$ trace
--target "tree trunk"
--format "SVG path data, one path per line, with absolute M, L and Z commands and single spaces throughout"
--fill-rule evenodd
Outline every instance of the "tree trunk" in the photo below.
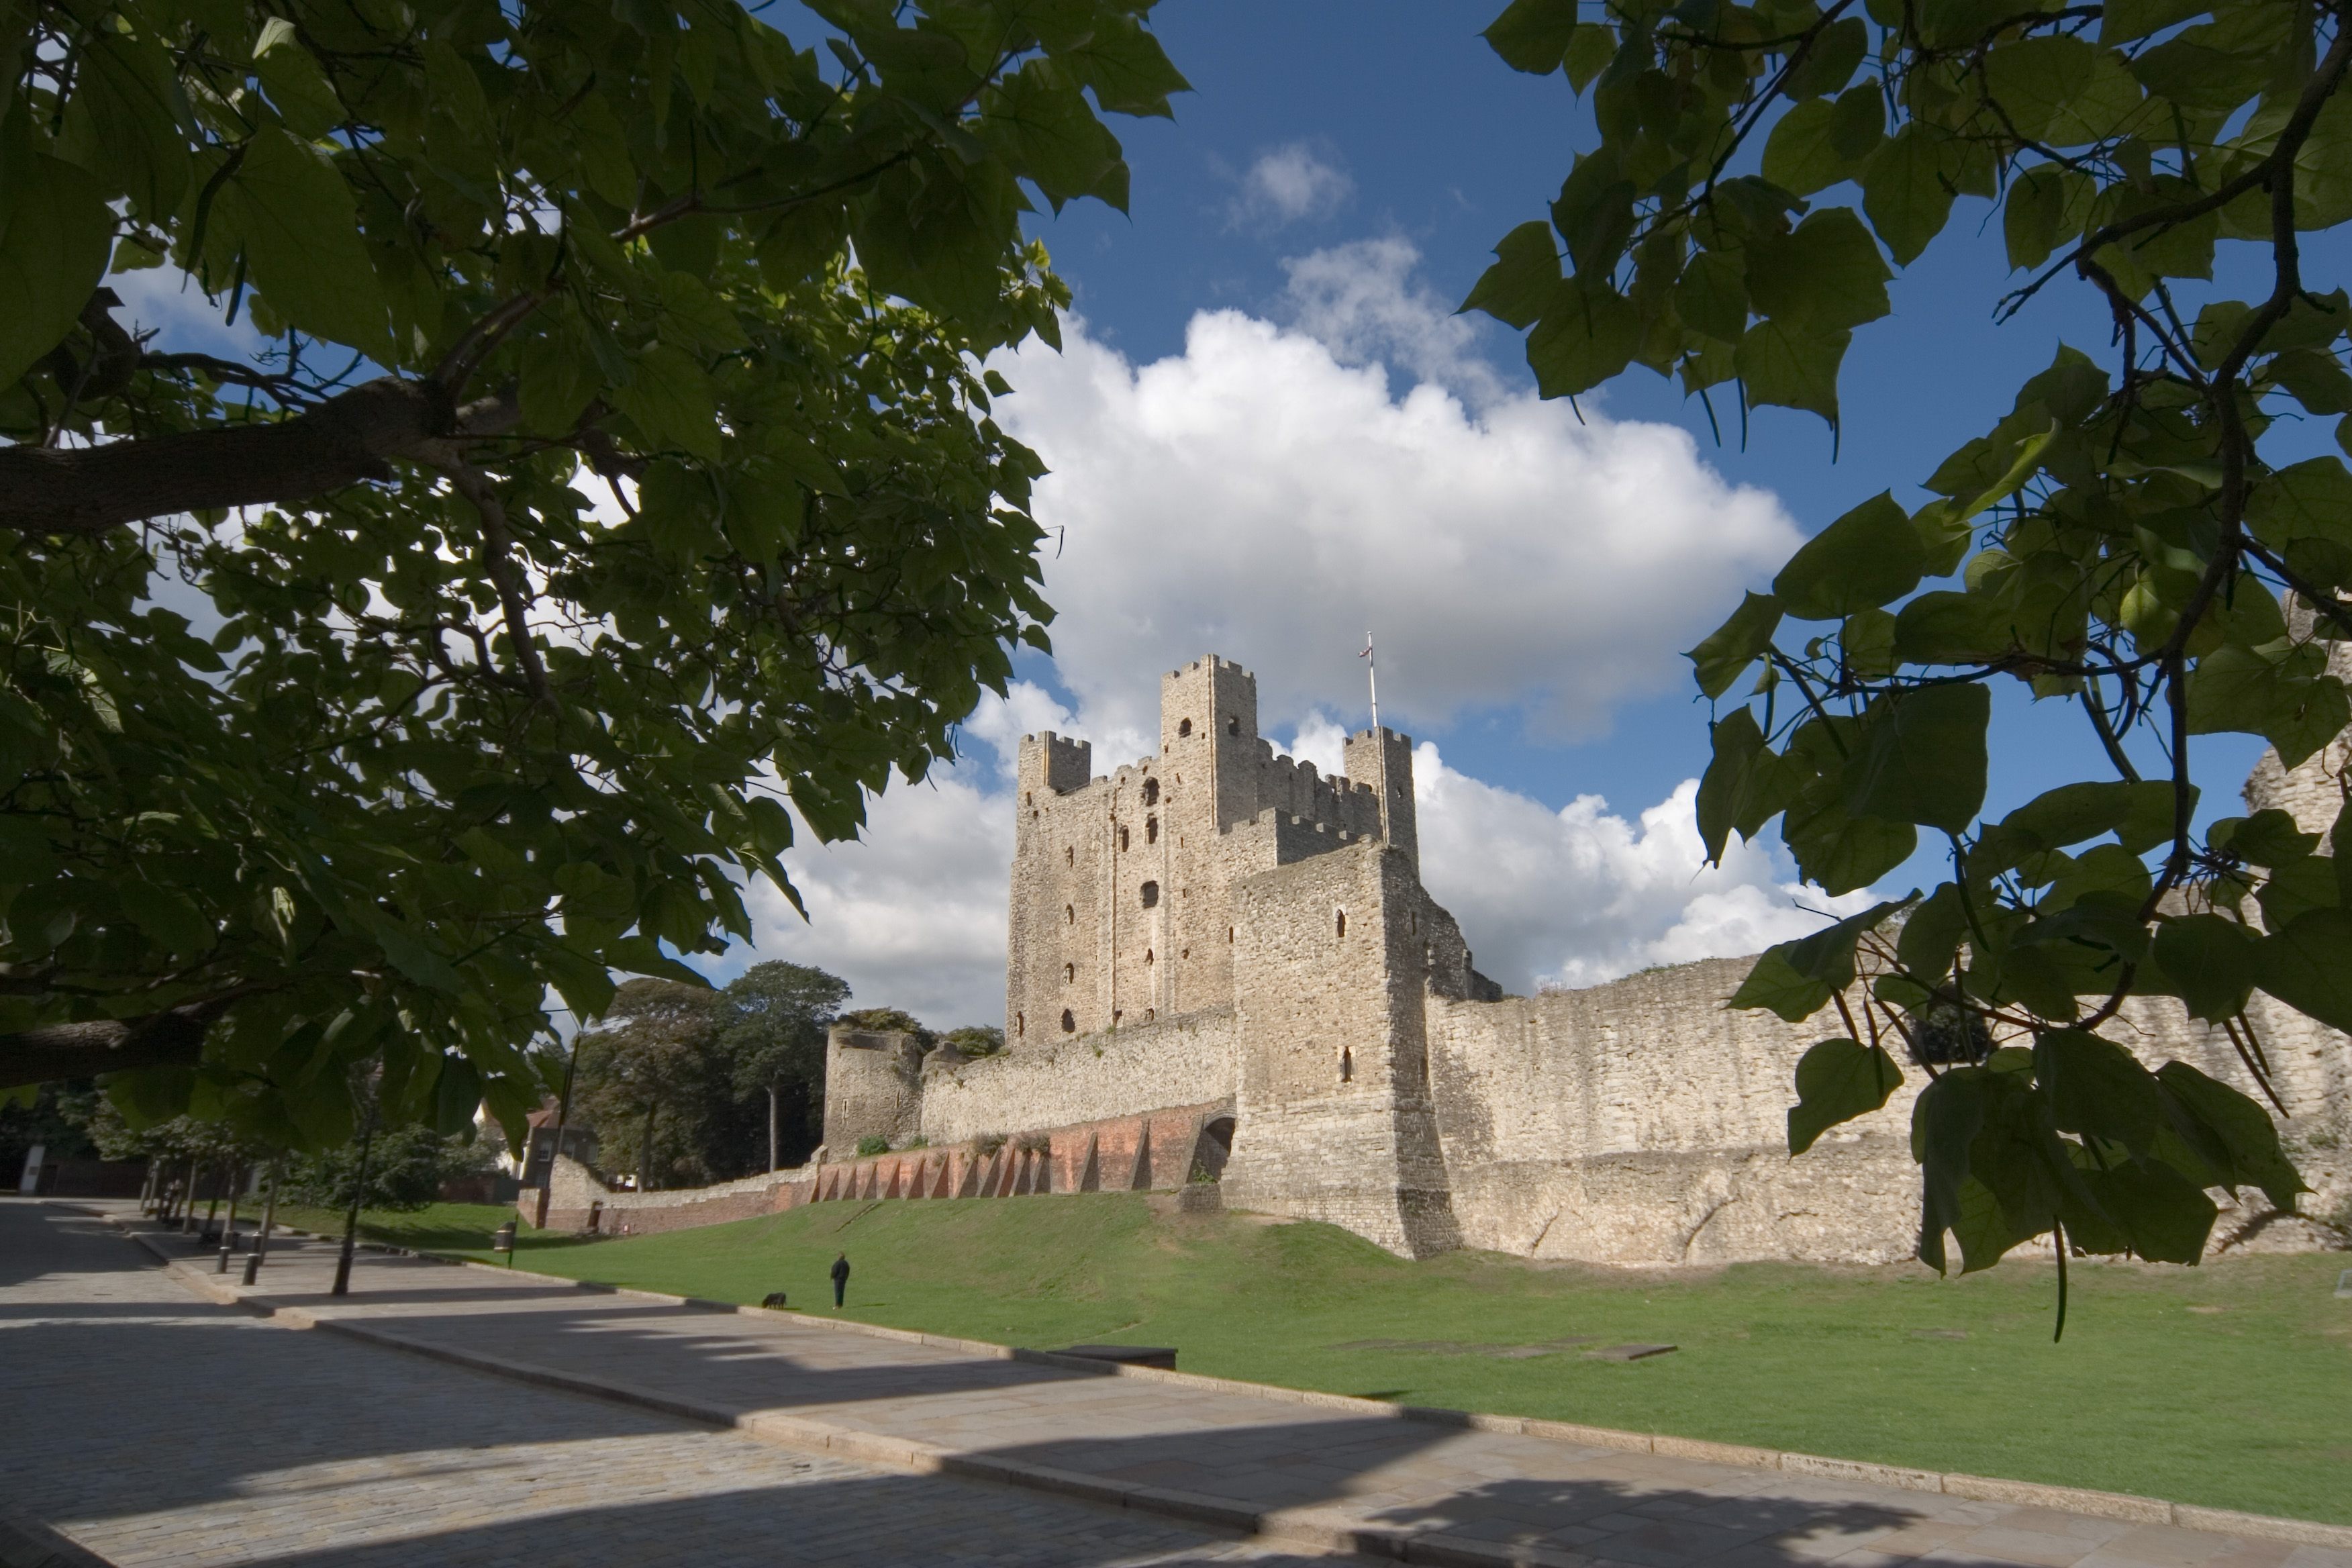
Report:
M 658 1109 L 658 1102 L 648 1103 L 642 1137 L 638 1175 L 638 1188 L 640 1192 L 650 1192 L 653 1188 L 652 1164 L 656 1123 Z
M 779 1090 L 777 1085 L 772 1082 L 767 1086 L 768 1102 L 768 1170 L 772 1174 L 779 1168 Z

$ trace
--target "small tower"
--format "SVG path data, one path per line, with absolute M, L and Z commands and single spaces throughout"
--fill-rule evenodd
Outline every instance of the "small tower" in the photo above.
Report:
M 1416 879 L 1418 875 L 1417 820 L 1412 778 L 1412 739 L 1383 727 L 1349 735 L 1345 743 L 1344 763 L 1347 777 L 1351 783 L 1370 785 L 1380 797 L 1380 818 L 1382 835 L 1387 846 L 1401 854 Z

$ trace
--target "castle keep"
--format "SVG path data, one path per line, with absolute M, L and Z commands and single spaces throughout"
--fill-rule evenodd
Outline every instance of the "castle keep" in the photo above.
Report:
M 701 1224 L 816 1201 L 1182 1188 L 1191 1201 L 1328 1221 L 1409 1257 L 1467 1246 L 1541 1258 L 1657 1265 L 1773 1258 L 1881 1263 L 1913 1254 L 1920 1181 L 1907 1142 L 1917 1068 L 1885 1110 L 1836 1129 L 1801 1159 L 1785 1152 L 1794 1063 L 1828 1028 L 1725 1007 L 1752 960 L 1708 960 L 1535 998 L 1507 996 L 1476 971 L 1457 923 L 1420 884 L 1411 739 L 1381 728 L 1348 738 L 1344 776 L 1327 778 L 1259 738 L 1254 677 L 1213 656 L 1163 676 L 1159 753 L 1097 776 L 1089 746 L 1045 731 L 1021 741 L 1009 910 L 1004 1052 L 981 1059 L 918 1048 L 908 1037 L 835 1028 L 828 1046 L 824 1143 L 812 1166 L 691 1193 L 604 1194 L 570 1160 L 558 1161 L 547 1223 L 641 1230 Z M 2352 1041 L 2257 994 L 2252 1006 L 2287 1102 L 2286 1136 L 2324 1213 L 2352 1196 Z M 2167 1004 L 2134 1002 L 2121 1021 L 2150 1063 L 2176 1058 L 2252 1091 L 2228 1039 Z M 2250 807 L 2277 805 L 2320 829 L 2332 818 L 2348 744 L 2341 739 L 2289 774 L 2267 755 L 2246 788 Z M 2217 1245 L 2312 1243 L 2312 1227 L 2272 1215 L 2256 1206 L 2225 1213 Z M 892 1152 L 858 1158 L 860 1142 L 879 1138 Z

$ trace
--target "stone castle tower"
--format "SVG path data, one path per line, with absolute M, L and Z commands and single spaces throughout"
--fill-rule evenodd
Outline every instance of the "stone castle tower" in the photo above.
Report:
M 1410 738 L 1383 729 L 1349 737 L 1346 777 L 1320 778 L 1312 764 L 1278 755 L 1258 733 L 1255 677 L 1229 661 L 1211 656 L 1162 677 L 1160 752 L 1098 779 L 1091 775 L 1091 747 L 1048 731 L 1023 737 L 1018 755 L 1019 817 L 1011 883 L 1006 1022 L 1008 1042 L 1083 1034 L 1234 1003 L 1235 957 L 1234 886 L 1247 877 L 1347 846 L 1377 840 L 1401 858 L 1408 876 L 1419 879 Z

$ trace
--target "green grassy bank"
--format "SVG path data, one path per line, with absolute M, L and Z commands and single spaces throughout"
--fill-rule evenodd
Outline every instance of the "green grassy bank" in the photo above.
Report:
M 2045 1262 L 2013 1262 L 1982 1275 L 1944 1281 L 1916 1264 L 1874 1268 L 1752 1265 L 1694 1273 L 1629 1273 L 1465 1253 L 1409 1264 L 1328 1226 L 1155 1212 L 1141 1195 L 1103 1194 L 1011 1201 L 838 1204 L 670 1235 L 593 1242 L 526 1234 L 517 1265 L 551 1273 L 745 1303 L 784 1289 L 795 1308 L 831 1314 L 824 1268 L 845 1248 L 855 1268 L 846 1316 L 878 1323 L 1045 1348 L 1096 1340 L 1176 1345 L 1184 1370 L 1421 1404 L 1539 1416 L 1899 1464 L 2110 1489 L 2222 1507 L 2352 1523 L 2352 1302 L 2331 1294 L 2347 1255 L 2227 1258 L 2198 1268 L 2076 1265 L 2065 1341 L 2051 1342 L 2053 1273 Z M 372 1222 L 371 1233 L 404 1245 L 488 1258 L 488 1233 L 509 1211 L 446 1205 Z M 1581 1349 L 1636 1341 L 1676 1343 L 1679 1352 L 1624 1365 L 1583 1359 Z

